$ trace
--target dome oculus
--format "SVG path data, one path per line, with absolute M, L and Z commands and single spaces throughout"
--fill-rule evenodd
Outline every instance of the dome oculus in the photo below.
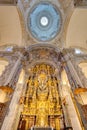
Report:
M 44 16 L 40 18 L 42 19 L 40 21 L 42 26 L 47 26 L 48 22 L 48 18 Z
M 52 4 L 46 3 L 41 3 L 37 5 L 36 5 L 29 14 L 28 17 L 28 26 L 29 30 L 34 37 L 38 40 L 41 41 L 45 41 L 43 42 L 51 40 L 57 35 L 60 30 L 61 21 L 60 12 L 57 10 L 55 8 Z

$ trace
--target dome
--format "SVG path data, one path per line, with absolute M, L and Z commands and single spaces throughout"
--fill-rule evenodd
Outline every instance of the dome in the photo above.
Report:
M 34 7 L 30 13 L 29 11 L 28 20 L 28 28 L 31 33 L 33 37 L 40 41 L 44 41 L 43 42 L 51 40 L 58 34 L 60 30 L 61 18 L 59 10 L 56 9 L 55 6 L 49 3 L 40 3 Z

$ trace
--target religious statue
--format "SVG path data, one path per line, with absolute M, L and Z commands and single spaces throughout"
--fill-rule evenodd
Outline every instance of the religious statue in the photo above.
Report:
M 42 66 L 34 68 L 34 74 L 36 70 L 36 76 L 30 78 L 29 81 L 27 90 L 23 113 L 21 114 L 26 115 L 27 115 L 27 119 L 29 116 L 28 123 L 26 124 L 30 124 L 30 122 L 34 122 L 32 123 L 32 127 L 57 127 L 56 130 L 58 130 L 60 129 L 59 122 L 59 118 L 56 117 L 58 117 L 62 114 L 60 108 L 59 100 L 59 96 L 57 88 L 58 87 L 56 82 L 58 81 L 56 79 L 49 75 L 50 73 L 50 67 L 45 65 L 42 65 Z M 41 68 L 40 69 L 40 70 L 37 69 Z M 45 66 L 45 70 L 44 68 Z

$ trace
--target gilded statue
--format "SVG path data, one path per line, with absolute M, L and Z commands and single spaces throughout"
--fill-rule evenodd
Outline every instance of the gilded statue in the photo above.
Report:
M 34 127 L 49 127 L 50 125 L 49 121 L 53 120 L 53 117 L 57 119 L 56 121 L 58 124 L 59 119 L 57 117 L 61 115 L 61 113 L 59 101 L 59 96 L 57 86 L 58 88 L 57 80 L 50 75 L 49 75 L 52 71 L 53 70 L 49 65 L 45 66 L 47 65 L 40 65 L 42 66 L 37 65 L 34 69 L 34 73 L 36 72 L 35 76 L 32 79 L 32 76 L 29 80 L 28 87 L 26 94 L 25 104 L 23 113 L 21 114 L 26 115 L 28 115 L 30 117 L 32 116 L 31 120 L 32 119 L 34 119 L 35 120 Z M 51 123 L 51 127 L 56 127 L 55 119 L 53 125 Z M 60 129 L 55 129 L 58 130 Z

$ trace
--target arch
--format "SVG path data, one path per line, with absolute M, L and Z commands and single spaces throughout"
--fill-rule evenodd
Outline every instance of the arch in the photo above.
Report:
M 52 49 L 56 52 L 60 52 L 62 50 L 60 48 L 56 47 L 57 46 L 52 44 L 48 43 L 50 44 L 41 43 L 39 44 L 30 45 L 29 47 L 26 47 L 26 50 L 30 51 L 38 48 L 43 48 L 41 47 L 45 48 Z
M 31 67 L 36 65 L 37 64 L 43 64 L 41 63 L 47 64 L 54 67 L 55 69 L 57 66 L 54 62 L 46 60 L 38 60 L 33 62 L 29 65 Z

